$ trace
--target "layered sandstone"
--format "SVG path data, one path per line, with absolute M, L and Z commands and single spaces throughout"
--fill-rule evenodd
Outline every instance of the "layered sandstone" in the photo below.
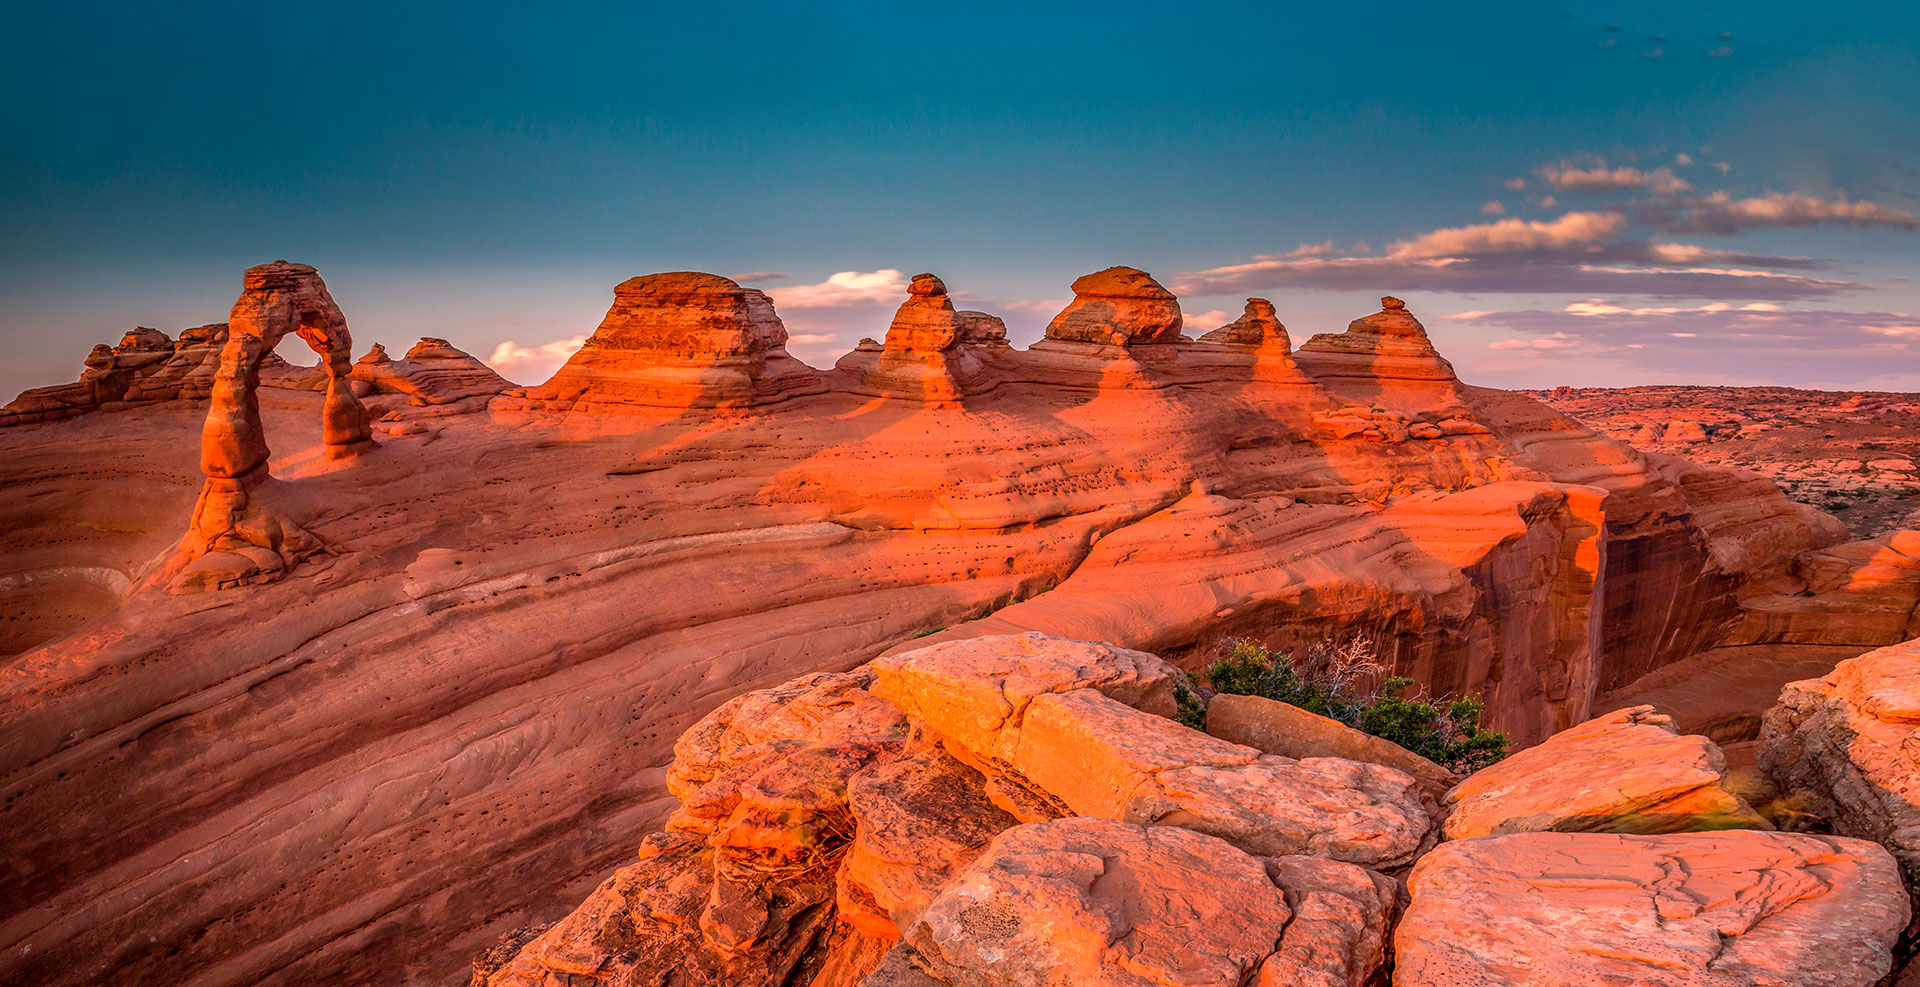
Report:
M 1272 302 L 1263 298 L 1248 298 L 1243 314 L 1235 321 L 1199 336 L 1201 342 L 1235 346 L 1270 352 L 1277 356 L 1285 356 L 1291 353 L 1291 342 L 1285 327 L 1278 319 Z
M 1659 833 L 1732 828 L 1771 828 L 1750 806 L 1727 790 L 1726 765 L 1721 750 L 1705 737 L 1680 735 L 1672 720 L 1643 705 L 1602 715 L 1473 774 L 1444 796 L 1445 830 L 1448 839 L 1526 832 L 1600 832 Z
M 1456 378 L 1452 367 L 1433 346 L 1424 326 L 1407 309 L 1404 300 L 1387 295 L 1381 299 L 1382 311 L 1351 322 L 1344 333 L 1315 335 L 1295 351 L 1295 360 L 1315 377 L 1447 381 Z
M 577 353 L 545 384 L 516 392 L 529 406 L 589 412 L 720 410 L 742 410 L 826 389 L 815 373 L 786 353 L 787 333 L 767 295 L 714 274 L 675 272 L 636 277 L 621 283 L 606 317 Z
M 1492 726 L 1526 745 L 1591 717 L 1598 697 L 1720 643 L 1745 598 L 1782 588 L 1794 553 L 1828 548 L 1835 536 L 1762 481 L 1670 469 L 1525 397 L 1438 380 L 1261 375 L 1279 362 L 1216 343 L 1078 344 L 1076 376 L 1056 374 L 1057 355 L 1009 348 L 989 318 L 960 314 L 962 342 L 1012 368 L 1000 384 L 952 406 L 874 396 L 831 374 L 752 413 L 561 399 L 556 405 L 496 398 L 486 413 L 446 415 L 372 392 L 401 426 L 431 428 L 362 458 L 326 459 L 319 392 L 264 387 L 259 416 L 275 450 L 253 500 L 320 548 L 280 578 L 205 597 L 170 597 L 151 578 L 192 515 L 201 409 L 171 400 L 0 433 L 0 594 L 23 618 L 0 689 L 1 832 L 34 869 L 0 874 L 0 979 L 56 985 L 121 981 L 386 984 L 438 980 L 493 937 L 562 917 L 680 805 L 673 741 L 705 713 L 752 690 L 949 640 L 1034 630 L 1152 652 L 1200 668 L 1224 639 L 1251 635 L 1276 648 L 1367 635 L 1389 665 L 1437 693 L 1481 694 Z M 780 772 L 729 775 L 773 743 L 818 785 L 803 805 L 809 833 L 840 834 L 835 776 L 859 751 L 800 753 L 748 711 L 685 763 L 687 785 L 725 775 L 759 812 Z M 878 831 L 855 881 L 818 881 L 800 866 L 795 900 L 906 919 L 933 893 L 929 859 Z M 1003 773 L 990 778 L 943 742 L 912 790 L 938 793 L 975 771 L 988 806 L 1022 823 L 1058 817 L 1058 798 Z M 686 896 L 654 895 L 661 921 L 700 914 L 715 887 L 685 868 L 715 847 L 679 828 L 685 840 L 649 858 Z M 837 715 L 907 751 L 904 713 L 858 686 L 821 682 Z M 837 970 L 877 956 L 871 937 L 781 912 L 763 939 L 796 944 L 821 930 Z M 649 381 L 687 361 L 660 347 L 630 351 L 614 382 Z M 846 800 L 903 834 L 916 825 L 851 780 Z M 973 801 L 954 807 L 957 834 L 1004 823 Z M 756 823 L 719 859 L 732 868 L 774 828 Z M 720 792 L 679 821 L 719 831 Z M 1208 812 L 1240 767 L 1209 764 Z M 1137 771 L 1141 763 L 1117 741 L 1102 763 Z M 747 929 L 748 910 L 715 929 Z
M 1394 934 L 1395 987 L 1547 987 L 1614 983 L 1666 987 L 1757 985 L 1819 985 L 1869 987 L 1892 970 L 1892 949 L 1909 912 L 1894 861 L 1878 845 L 1855 839 L 1751 832 L 1648 835 L 1529 833 L 1445 843 L 1422 859 L 1407 879 L 1412 901 Z
M 1131 267 L 1115 266 L 1083 276 L 1071 284 L 1075 299 L 1051 320 L 1045 331 L 1046 340 L 1116 346 L 1176 342 L 1180 337 L 1182 319 L 1178 300 L 1147 273 Z
M 883 347 L 862 346 L 837 362 L 836 367 L 857 377 L 857 388 L 879 396 L 954 405 L 966 394 L 990 387 L 995 380 L 991 367 L 982 361 L 982 349 L 1005 343 L 1005 326 L 986 314 L 957 312 L 944 282 L 932 273 L 915 274 L 909 285 L 908 298 L 897 311 L 887 331 Z
M 1908 641 L 1843 661 L 1826 677 L 1790 683 L 1765 717 L 1757 753 L 1760 764 L 1801 813 L 1832 827 L 1835 832 L 1883 843 L 1898 858 L 1910 878 L 1920 875 L 1920 739 L 1920 641 Z

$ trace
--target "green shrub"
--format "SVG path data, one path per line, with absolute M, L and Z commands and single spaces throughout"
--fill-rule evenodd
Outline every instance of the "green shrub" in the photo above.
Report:
M 1464 775 L 1502 759 L 1507 754 L 1505 733 L 1481 731 L 1483 705 L 1479 697 L 1443 698 L 1404 694 L 1415 683 L 1409 678 L 1388 678 L 1372 689 L 1363 691 L 1358 684 L 1385 670 L 1366 641 L 1355 640 L 1339 646 L 1317 645 L 1301 660 L 1288 653 L 1274 653 L 1256 642 L 1243 639 L 1228 642 L 1225 652 L 1204 673 L 1210 692 L 1259 696 L 1293 705 L 1394 743 Z M 1200 730 L 1205 728 L 1205 702 L 1181 683 L 1174 688 L 1180 722 Z

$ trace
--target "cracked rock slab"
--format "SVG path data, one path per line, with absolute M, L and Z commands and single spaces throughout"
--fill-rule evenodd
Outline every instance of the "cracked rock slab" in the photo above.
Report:
M 1877 844 L 1851 838 L 1729 831 L 1662 835 L 1534 833 L 1487 837 L 1444 844 L 1421 859 L 1408 878 L 1411 903 L 1395 934 L 1395 987 L 1559 987 L 1577 984 L 1664 987 L 1867 987 L 1892 969 L 1891 949 L 1908 916 L 1908 902 L 1893 858 Z

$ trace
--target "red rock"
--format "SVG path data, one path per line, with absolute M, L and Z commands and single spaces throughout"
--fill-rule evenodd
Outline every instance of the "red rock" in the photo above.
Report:
M 1449 381 L 1454 379 L 1453 367 L 1436 352 L 1423 325 L 1408 312 L 1403 301 L 1390 296 L 1381 298 L 1382 311 L 1352 322 L 1345 333 L 1316 335 L 1296 350 L 1295 360 L 1315 378 L 1356 377 L 1366 379 L 1391 379 Z
M 523 397 L 534 405 L 566 410 L 611 413 L 657 410 L 680 411 L 692 409 L 743 410 L 826 389 L 815 373 L 786 353 L 787 333 L 767 295 L 716 275 L 676 271 L 633 278 L 616 286 L 614 303 L 602 323 L 573 357 L 545 384 L 523 390 Z
M 1266 350 L 1282 356 L 1291 352 L 1291 341 L 1284 326 L 1277 319 L 1272 301 L 1261 298 L 1248 298 L 1243 315 L 1234 322 L 1202 335 L 1200 341 Z
M 1731 831 L 1653 836 L 1558 833 L 1517 834 L 1443 844 L 1421 860 L 1407 879 L 1412 901 L 1395 934 L 1395 987 L 1562 987 L 1574 984 L 1633 984 L 1648 987 L 1713 987 L 1741 985 L 1822 985 L 1868 987 L 1892 969 L 1891 949 L 1909 911 L 1893 859 L 1874 843 L 1844 838 Z
M 1764 718 L 1757 757 L 1762 768 L 1799 808 L 1843 834 L 1877 841 L 1893 852 L 1910 874 L 1920 874 L 1920 647 L 1920 641 L 1908 641 L 1840 662 L 1829 676 L 1790 683 Z
M 1182 323 L 1179 305 L 1175 297 L 1145 272 L 1130 267 L 1112 267 L 1079 278 L 1071 284 L 1076 297 L 1045 329 L 1046 340 L 1087 343 L 1125 347 L 1137 344 L 1173 342 L 1179 340 Z
M 1447 793 L 1443 803 L 1447 839 L 1537 831 L 1659 833 L 1732 828 L 1772 829 L 1750 806 L 1727 790 L 1726 762 L 1719 748 L 1703 736 L 1680 734 L 1673 721 L 1647 705 L 1615 711 L 1576 726 L 1473 774 Z
M 836 368 L 858 377 L 858 389 L 882 396 L 951 405 L 967 394 L 988 389 L 996 381 L 974 353 L 978 347 L 994 345 L 992 336 L 997 319 L 973 312 L 976 339 L 968 340 L 967 319 L 955 310 L 945 284 L 933 274 L 918 274 L 910 281 L 908 299 L 896 313 L 881 349 L 857 349 L 836 363 Z M 1004 325 L 998 325 L 999 341 L 1004 343 Z

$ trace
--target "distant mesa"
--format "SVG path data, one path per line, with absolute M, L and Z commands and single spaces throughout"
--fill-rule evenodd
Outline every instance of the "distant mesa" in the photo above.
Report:
M 695 272 L 670 272 L 632 278 L 616 287 L 614 301 L 602 323 L 573 357 L 545 384 L 517 392 L 528 406 L 562 410 L 607 412 L 698 409 L 739 410 L 826 390 L 818 374 L 786 353 L 787 332 L 767 295 L 721 276 Z

